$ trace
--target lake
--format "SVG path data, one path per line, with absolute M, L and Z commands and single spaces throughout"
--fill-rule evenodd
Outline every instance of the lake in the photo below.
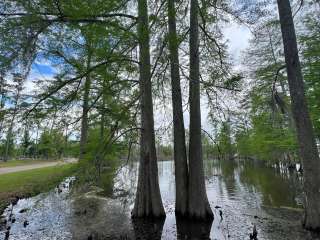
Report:
M 20 200 L 15 206 L 9 206 L 4 213 L 8 221 L 6 228 L 10 225 L 10 230 L 6 237 L 4 228 L 0 234 L 0 239 L 15 239 L 21 240 L 28 239 L 50 240 L 55 239 L 219 239 L 248 239 L 255 225 L 258 232 L 258 239 L 274 240 L 291 239 L 299 240 L 320 239 L 301 228 L 302 200 L 301 174 L 294 170 L 290 171 L 282 167 L 274 168 L 239 160 L 231 161 L 205 160 L 205 168 L 207 195 L 215 217 L 213 223 L 197 223 L 175 218 L 174 209 L 175 194 L 174 161 L 162 161 L 158 163 L 160 189 L 167 216 L 165 220 L 156 222 L 144 221 L 131 221 L 130 214 L 134 201 L 135 188 L 137 180 L 138 164 L 133 162 L 118 169 L 110 185 L 113 190 L 94 187 L 82 187 L 77 190 L 69 191 L 74 179 L 69 177 L 57 188 L 48 193 L 44 193 L 32 198 Z

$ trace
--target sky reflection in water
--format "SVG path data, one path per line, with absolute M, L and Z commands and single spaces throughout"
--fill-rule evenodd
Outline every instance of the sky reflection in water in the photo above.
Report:
M 259 238 L 272 240 L 293 239 L 299 240 L 314 239 L 300 227 L 301 203 L 301 191 L 299 175 L 295 172 L 284 171 L 238 162 L 223 162 L 208 160 L 205 164 L 206 182 L 208 198 L 215 215 L 214 222 L 205 224 L 187 221 L 180 219 L 176 220 L 174 213 L 175 186 L 174 181 L 174 161 L 167 161 L 159 162 L 159 180 L 162 198 L 167 214 L 165 221 L 152 222 L 148 221 L 131 221 L 130 212 L 133 206 L 136 181 L 137 177 L 137 164 L 133 163 L 121 169 L 114 180 L 113 193 L 106 196 L 101 194 L 101 189 L 90 189 L 85 193 L 69 194 L 67 189 L 62 194 L 55 191 L 25 200 L 19 201 L 13 211 L 16 222 L 11 224 L 10 239 L 91 239 L 133 239 L 248 239 L 253 227 L 256 223 Z M 22 223 L 27 219 L 30 225 L 24 228 Z M 19 213 L 24 208 L 28 208 L 27 212 Z M 219 216 L 221 209 L 223 218 Z M 7 218 L 10 213 L 7 209 Z

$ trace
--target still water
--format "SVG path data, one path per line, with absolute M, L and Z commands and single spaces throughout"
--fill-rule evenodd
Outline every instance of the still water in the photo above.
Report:
M 174 210 L 175 193 L 174 174 L 174 161 L 165 161 L 159 162 L 159 180 L 161 193 L 167 216 L 164 222 L 151 222 L 131 221 L 130 212 L 133 206 L 138 167 L 136 163 L 132 163 L 119 169 L 111 185 L 113 191 L 92 187 L 75 191 L 69 191 L 73 178 L 68 178 L 57 188 L 48 193 L 42 194 L 32 198 L 20 200 L 17 205 L 8 207 L 3 216 L 9 221 L 0 232 L 0 239 L 34 240 L 71 239 L 210 239 L 248 239 L 255 225 L 258 232 L 258 239 L 280 240 L 284 239 L 297 240 L 320 239 L 303 230 L 300 224 L 300 217 L 302 213 L 301 182 L 301 175 L 295 171 L 290 171 L 280 168 L 269 168 L 239 161 L 233 162 L 224 162 L 209 160 L 205 162 L 206 183 L 208 198 L 214 212 L 215 218 L 212 224 L 189 222 L 175 219 Z M 222 218 L 219 214 L 222 210 Z

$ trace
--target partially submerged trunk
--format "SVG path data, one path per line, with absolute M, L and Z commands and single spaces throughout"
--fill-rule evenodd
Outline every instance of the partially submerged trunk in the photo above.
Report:
M 86 76 L 84 86 L 83 102 L 82 109 L 82 116 L 81 127 L 80 146 L 80 154 L 79 158 L 80 160 L 84 158 L 85 152 L 85 148 L 87 143 L 88 133 L 88 122 L 89 102 L 89 97 L 91 85 L 91 79 L 90 74 L 89 72 Z M 88 51 L 87 68 L 88 69 L 90 69 L 91 61 L 91 55 L 90 51 Z
M 205 220 L 213 218 L 213 214 L 208 201 L 206 193 L 205 183 L 202 154 L 201 131 L 201 121 L 200 98 L 199 52 L 199 41 L 198 18 L 198 0 L 191 0 L 190 11 L 190 37 L 189 41 L 190 49 L 190 80 L 189 88 L 190 118 L 190 128 L 189 151 L 189 177 L 188 186 L 189 204 L 188 209 L 190 218 L 195 218 Z
M 213 221 L 201 222 L 199 222 L 188 219 L 177 217 L 176 219 L 176 223 L 177 233 L 179 237 L 178 239 L 211 239 L 210 237 L 210 233 Z
M 174 0 L 168 0 L 168 16 L 169 38 L 170 63 L 171 67 L 171 76 L 172 94 L 173 116 L 174 144 L 174 151 L 175 173 L 176 193 L 176 197 L 175 210 L 177 215 L 183 216 L 187 214 L 188 188 L 188 170 L 186 150 L 185 136 L 185 132 L 183 116 L 182 100 L 181 93 L 180 78 L 179 67 L 178 46 L 178 42 L 176 28 L 176 17 Z
M 320 230 L 320 161 L 313 131 L 313 127 L 310 118 L 307 104 L 304 92 L 304 85 L 298 53 L 296 37 L 291 8 L 289 0 L 277 0 L 279 12 L 281 28 L 283 40 L 285 57 L 288 77 L 289 87 L 291 97 L 293 118 L 294 118 L 297 131 L 298 139 L 300 150 L 300 156 L 302 160 L 304 175 L 305 209 L 304 224 L 305 228 L 312 230 Z
M 162 236 L 163 228 L 165 220 L 166 219 L 152 219 L 154 220 L 146 219 L 134 219 L 132 222 L 133 226 L 134 234 L 135 239 L 149 239 L 160 240 Z
M 132 217 L 148 217 L 155 218 L 164 217 L 165 214 L 161 198 L 158 177 L 158 170 L 156 153 L 155 142 L 152 93 L 151 78 L 150 52 L 149 41 L 149 32 L 148 11 L 147 0 L 138 0 L 138 34 L 139 42 L 140 80 L 139 78 L 141 95 L 141 124 L 140 155 L 138 183 L 134 207 L 132 213 Z

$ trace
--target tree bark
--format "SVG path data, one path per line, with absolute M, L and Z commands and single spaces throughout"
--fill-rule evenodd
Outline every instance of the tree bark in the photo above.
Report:
M 139 83 L 141 94 L 141 120 L 140 159 L 138 182 L 134 207 L 132 213 L 132 217 L 146 217 L 157 218 L 164 217 L 165 214 L 161 198 L 158 177 L 158 170 L 156 153 L 155 142 L 152 93 L 151 78 L 150 50 L 149 43 L 149 25 L 147 0 L 138 0 L 138 28 L 139 50 L 139 56 L 140 66 L 139 64 L 140 76 Z
M 87 141 L 88 133 L 88 122 L 89 102 L 89 97 L 91 84 L 91 80 L 90 73 L 88 73 L 85 79 L 84 88 L 83 102 L 82 109 L 81 131 L 80 142 L 80 152 L 79 159 L 82 160 L 85 154 L 85 149 Z M 88 50 L 87 69 L 90 69 L 91 61 L 91 55 L 89 47 Z
M 0 136 L 1 136 L 3 129 L 3 124 L 5 113 L 4 114 L 5 97 L 5 89 L 4 85 L 5 81 L 4 80 L 4 76 L 3 78 L 0 72 L 0 99 L 1 97 L 0 102 Z
M 19 107 L 19 103 L 21 95 L 21 93 L 23 85 L 23 80 L 24 80 L 22 76 L 18 76 L 16 80 L 17 85 L 16 88 L 16 94 L 14 97 L 14 106 L 11 120 L 10 121 L 10 122 L 6 139 L 5 149 L 4 162 L 6 162 L 9 158 L 10 145 L 12 142 L 13 133 L 13 129 L 17 113 L 18 113 Z
M 148 219 L 135 219 L 132 221 L 134 233 L 134 239 L 144 239 L 161 240 L 165 219 L 156 219 L 152 220 Z
M 190 114 L 190 125 L 189 148 L 189 177 L 188 186 L 189 204 L 188 208 L 190 218 L 195 218 L 204 220 L 213 218 L 213 214 L 207 198 L 205 184 L 202 155 L 201 132 L 201 121 L 200 98 L 199 59 L 199 38 L 198 15 L 198 0 L 191 0 L 190 11 L 190 37 L 189 41 L 190 61 L 190 73 L 189 92 Z
M 176 17 L 174 0 L 168 0 L 168 16 L 169 38 L 170 63 L 171 67 L 171 76 L 172 94 L 173 116 L 174 144 L 174 151 L 175 173 L 176 192 L 176 196 L 175 211 L 177 215 L 185 216 L 187 214 L 188 198 L 188 167 L 186 150 L 185 133 L 183 114 L 181 91 L 180 80 L 179 66 L 178 43 L 176 27 Z
M 282 35 L 283 39 L 285 59 L 286 63 L 288 79 L 292 105 L 292 111 L 296 126 L 300 152 L 304 171 L 305 212 L 305 214 L 303 223 L 306 229 L 315 230 L 320 230 L 320 160 L 314 136 L 312 123 L 309 115 L 308 108 L 304 92 L 304 85 L 298 53 L 297 43 L 291 7 L 289 0 L 277 0 L 279 12 Z
M 100 128 L 100 141 L 102 142 L 104 137 L 105 127 L 106 116 L 105 112 L 106 106 L 106 100 L 107 96 L 106 91 L 106 85 L 105 81 L 103 81 L 102 86 L 102 103 L 100 115 L 101 115 Z

